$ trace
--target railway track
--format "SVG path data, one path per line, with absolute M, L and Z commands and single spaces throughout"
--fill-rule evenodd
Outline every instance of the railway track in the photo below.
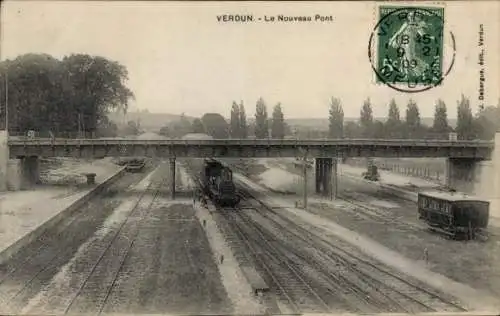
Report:
M 371 207 L 366 205 L 367 202 L 363 200 L 360 196 L 362 195 L 369 196 L 368 194 L 361 194 L 353 192 L 343 192 L 337 196 L 338 198 L 347 203 L 355 207 L 357 211 L 361 211 L 365 214 L 376 220 L 384 222 L 384 223 L 394 225 L 394 223 L 415 230 L 421 231 L 422 229 L 426 229 L 426 226 L 413 223 L 400 219 L 394 216 L 394 212 L 387 211 L 381 210 L 385 207 Z M 417 213 L 415 209 L 415 218 L 417 217 Z
M 381 307 L 385 303 L 392 304 L 405 312 L 430 312 L 453 311 L 467 311 L 462 306 L 448 298 L 443 298 L 444 295 L 429 289 L 393 272 L 379 264 L 375 264 L 372 260 L 368 260 L 359 255 L 354 254 L 352 250 L 346 250 L 345 248 L 333 243 L 326 238 L 302 226 L 298 225 L 290 219 L 277 212 L 247 192 L 247 196 L 253 198 L 262 205 L 262 209 L 257 209 L 258 213 L 270 221 L 279 229 L 288 231 L 305 244 L 318 248 L 321 257 L 332 262 L 336 262 L 341 265 L 347 267 L 349 271 L 369 283 L 373 289 L 377 289 L 377 294 L 382 296 L 381 301 L 374 304 Z M 351 291 L 360 291 L 354 286 Z
M 328 312 L 330 309 L 327 303 L 317 294 L 313 288 L 296 268 L 291 265 L 282 250 L 277 246 L 263 233 L 260 227 L 239 214 L 234 212 L 235 209 L 220 209 L 224 217 L 232 223 L 238 235 L 252 253 L 256 260 L 260 270 L 266 274 L 268 279 L 272 280 L 279 303 L 278 305 L 284 305 L 296 312 Z
M 301 274 L 298 269 L 289 264 L 285 269 L 277 267 L 273 276 L 273 259 L 277 256 L 293 262 L 290 254 L 302 261 L 304 265 L 309 265 L 320 271 L 329 281 L 324 280 L 318 285 L 343 292 L 344 299 L 353 305 L 363 304 L 368 307 L 367 312 L 373 312 L 374 307 L 380 312 L 410 312 L 465 311 L 462 307 L 452 302 L 444 300 L 441 296 L 409 281 L 360 257 L 333 244 L 288 220 L 284 225 L 267 215 L 269 211 L 278 217 L 278 213 L 256 198 L 245 189 L 239 192 L 244 197 L 257 201 L 265 211 L 255 208 L 258 213 L 272 222 L 276 226 L 276 230 L 292 232 L 293 238 L 300 240 L 308 247 L 321 249 L 318 260 L 307 258 L 296 251 L 293 246 L 283 247 L 282 243 L 279 250 L 274 245 L 268 246 L 269 252 L 251 248 L 252 238 L 258 247 L 269 243 L 274 237 L 268 234 L 248 217 L 244 213 L 244 209 L 238 208 L 238 216 L 233 213 L 228 215 L 253 253 L 260 253 L 260 266 L 264 265 L 274 284 L 277 284 L 279 289 L 280 280 L 290 280 L 290 276 L 280 276 L 281 271 L 293 271 L 295 275 L 299 275 L 302 283 L 307 285 L 309 292 L 314 293 L 317 299 L 321 300 L 323 307 L 328 310 L 328 304 L 316 292 Z M 388 215 L 366 206 L 360 203 L 354 202 L 355 206 L 369 212 L 371 215 L 394 221 Z M 333 262 L 342 267 L 347 267 L 349 277 L 332 273 L 331 267 L 326 265 L 325 262 Z M 286 299 L 291 303 L 295 302 L 295 297 L 306 296 L 303 292 L 297 295 L 286 286 L 278 292 L 291 293 Z M 311 309 L 322 312 L 316 308 L 319 304 L 310 302 L 305 304 L 305 310 Z M 304 290 L 301 286 L 289 281 L 289 287 Z M 272 254 L 272 257 L 262 260 L 262 253 Z M 246 234 L 242 231 L 250 227 L 254 230 Z M 302 312 L 301 306 L 294 306 L 295 311 Z M 291 225 L 300 229 L 290 230 Z M 255 235 L 260 235 L 259 240 L 255 240 Z M 401 224 L 407 224 L 401 220 Z M 322 243 L 320 247 L 317 243 Z
M 89 236 L 84 227 L 80 226 L 80 221 L 90 221 L 89 226 L 97 226 L 99 222 L 94 222 L 94 217 L 105 216 L 97 213 L 101 208 L 95 207 L 89 212 L 79 212 L 61 224 L 55 236 L 44 237 L 22 250 L 11 259 L 0 279 L 0 294 L 8 300 L 2 307 L 2 312 L 6 308 L 8 312 L 15 313 L 20 312 L 25 306 L 26 302 L 51 281 L 53 277 L 57 272 L 75 253 L 77 249 Z M 110 189 L 114 193 L 118 190 L 122 190 L 139 181 L 144 175 L 135 174 L 126 176 L 118 180 Z M 99 243 L 110 245 L 115 238 L 104 236 Z M 57 300 L 62 303 L 71 299 L 71 293 L 64 293 L 64 297 L 58 297 Z M 104 248 L 92 245 L 92 253 Z M 43 306 L 49 309 L 53 306 Z
M 416 223 L 411 223 L 407 221 L 399 219 L 399 218 L 392 216 L 393 212 L 388 212 L 381 210 L 381 207 L 373 207 L 367 206 L 365 201 L 359 196 L 361 194 L 354 192 L 349 192 L 343 191 L 337 195 L 337 198 L 353 206 L 357 211 L 361 211 L 365 215 L 372 219 L 388 224 L 393 225 L 396 223 L 401 226 L 410 229 L 419 231 L 427 229 L 427 226 Z M 282 169 L 294 174 L 301 175 L 295 170 L 289 170 L 287 167 Z M 244 173 L 244 171 L 237 166 L 231 166 L 235 169 L 239 171 Z M 363 195 L 369 196 L 369 194 L 365 194 Z
M 94 214 L 95 208 L 88 212 L 82 211 L 77 211 L 70 217 L 64 220 L 53 229 L 44 233 L 37 239 L 14 255 L 7 261 L 2 264 L 0 268 L 0 298 L 4 299 L 0 303 L 1 308 L 10 308 L 19 309 L 23 302 L 35 293 L 44 283 L 48 282 L 54 274 L 56 269 L 67 260 L 76 249 L 74 245 L 83 243 L 88 236 L 87 232 L 74 232 L 81 222 L 87 220 L 89 225 L 96 226 L 105 214 Z M 106 198 L 112 198 L 118 190 L 122 190 L 133 184 L 139 180 L 139 176 L 135 175 L 121 177 L 108 189 L 104 193 Z M 90 201 L 89 206 L 96 202 Z
M 341 292 L 345 301 L 349 302 L 352 307 L 363 303 L 366 312 L 373 312 L 374 307 L 378 312 L 410 312 L 465 311 L 463 307 L 449 299 L 443 298 L 443 294 L 436 293 L 391 271 L 353 253 L 353 249 L 348 250 L 331 242 L 310 230 L 305 229 L 277 212 L 258 199 L 246 189 L 239 192 L 243 198 L 256 200 L 261 207 L 255 207 L 256 212 L 274 225 L 273 231 L 287 232 L 291 239 L 299 241 L 305 245 L 305 249 L 317 249 L 316 258 L 297 252 L 295 245 L 286 245 L 282 242 L 274 242 L 275 235 L 269 233 L 245 214 L 245 208 L 237 208 L 236 211 L 224 212 L 226 219 L 232 223 L 241 238 L 257 259 L 257 262 L 275 285 L 278 296 L 297 312 L 323 312 L 331 310 L 326 299 L 333 297 L 318 288 L 334 288 L 336 292 Z M 301 261 L 303 266 L 310 266 L 324 277 L 321 281 L 310 281 L 302 268 L 295 266 L 293 261 Z M 377 209 L 373 209 L 355 201 L 351 203 L 373 215 L 394 222 L 393 218 Z M 347 275 L 335 274 L 327 263 L 332 263 L 344 269 Z M 411 224 L 401 221 L 402 225 L 411 226 Z M 422 227 L 412 227 L 418 229 Z
M 400 219 L 394 216 L 393 217 L 394 211 L 382 206 L 374 207 L 367 206 L 366 196 L 368 198 L 381 198 L 376 196 L 376 194 L 353 192 L 344 192 L 338 196 L 343 201 L 352 205 L 358 210 L 369 216 L 375 220 L 392 225 L 396 224 L 411 230 L 418 231 L 432 231 L 441 235 L 447 239 L 451 239 L 454 237 L 445 231 L 438 228 L 432 227 L 416 221 L 412 223 L 410 218 Z M 498 237 L 498 232 L 490 227 L 488 229 L 477 232 L 474 240 L 484 242 L 488 241 L 491 237 Z M 404 201 L 404 206 L 415 208 L 415 218 L 417 217 L 416 206 L 408 201 Z
M 379 221 L 383 221 L 384 223 L 393 224 L 396 222 L 406 227 L 409 227 L 416 230 L 421 230 L 426 227 L 421 225 L 406 222 L 408 221 L 401 220 L 393 216 L 390 216 L 391 213 L 382 211 L 378 208 L 370 207 L 365 204 L 366 202 L 361 199 L 357 193 L 353 192 L 348 192 L 344 191 L 344 192 L 338 194 L 337 198 L 342 200 L 345 202 L 350 204 L 370 217 Z M 279 167 L 285 171 L 301 176 L 303 175 L 295 169 L 291 169 L 284 167 Z M 245 174 L 245 171 L 240 168 L 236 164 L 231 167 Z
M 95 251 L 100 251 L 100 255 L 92 267 L 90 272 L 74 294 L 64 310 L 64 314 L 73 313 L 73 310 L 78 313 L 93 311 L 98 314 L 102 313 L 115 286 L 121 270 L 133 246 L 139 231 L 140 225 L 150 212 L 160 190 L 164 184 L 164 181 L 158 184 L 149 184 L 148 188 L 143 192 L 132 210 L 109 240 L 102 244 L 102 248 Z

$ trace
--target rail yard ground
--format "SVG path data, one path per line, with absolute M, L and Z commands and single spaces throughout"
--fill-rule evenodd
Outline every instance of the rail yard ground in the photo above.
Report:
M 28 233 L 58 213 L 81 196 L 86 194 L 91 188 L 86 183 L 85 173 L 90 172 L 96 174 L 96 182 L 100 183 L 118 171 L 121 168 L 107 159 L 89 161 L 62 159 L 43 160 L 41 167 L 40 184 L 29 190 L 2 192 L 0 196 L 0 258 L 4 260 L 5 250 Z
M 416 211 L 416 203 L 387 192 L 375 184 L 361 180 L 352 179 L 356 174 L 349 174 L 349 167 L 340 166 L 339 199 L 333 202 L 316 196 L 310 199 L 307 211 L 365 236 L 393 250 L 433 271 L 457 281 L 487 292 L 494 297 L 500 297 L 500 268 L 497 263 L 500 259 L 500 231 L 497 227 L 490 225 L 487 240 L 466 241 L 451 241 L 441 235 L 431 232 L 417 220 Z M 259 177 L 257 173 L 248 172 L 251 178 L 276 192 L 283 190 L 289 195 L 292 186 L 297 186 L 297 169 L 289 162 L 283 161 L 263 162 L 268 166 L 281 169 L 274 174 L 280 174 L 280 183 L 265 183 L 266 178 L 275 178 L 268 174 L 266 177 Z M 424 263 L 424 254 L 427 250 L 428 256 L 428 264 Z M 293 199 L 300 200 L 299 195 Z M 288 178 L 283 177 L 288 172 Z M 407 179 L 413 183 L 418 182 Z M 418 192 L 418 187 L 413 189 Z
M 193 202 L 191 172 L 179 158 L 176 175 L 177 199 L 172 201 L 170 195 L 170 172 L 168 162 L 152 161 L 141 174 L 129 172 L 87 205 L 14 255 L 0 266 L 0 312 L 7 313 L 150 313 L 243 314 L 305 312 L 406 312 L 488 310 L 498 302 L 490 297 L 500 297 L 500 272 L 498 267 L 500 232 L 492 227 L 488 240 L 467 242 L 451 241 L 428 231 L 417 221 L 415 203 L 386 193 L 372 184 L 342 176 L 339 181 L 339 200 L 331 201 L 312 195 L 307 211 L 292 207 L 301 195 L 294 195 L 299 184 L 291 160 L 240 160 L 231 162 L 251 179 L 239 175 L 235 177 L 243 199 L 238 209 L 218 209 L 210 204 L 208 210 Z M 251 271 L 259 274 L 270 290 L 257 297 L 251 292 L 260 286 Z M 463 284 L 455 283 L 428 270 L 438 273 Z M 423 255 L 427 247 L 428 263 L 424 264 Z
M 195 216 L 192 206 L 181 200 L 172 204 L 168 196 L 168 164 L 161 164 L 153 175 L 145 176 L 155 168 L 148 166 L 144 173 L 127 174 L 116 182 L 109 190 L 91 201 L 88 205 L 30 244 L 0 266 L 0 303 L 2 313 L 33 313 L 116 312 L 157 313 L 161 312 L 204 313 L 230 313 L 232 309 L 221 281 L 217 267 L 203 230 Z

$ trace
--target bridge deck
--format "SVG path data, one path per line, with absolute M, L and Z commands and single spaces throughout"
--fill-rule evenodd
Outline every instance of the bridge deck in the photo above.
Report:
M 493 148 L 495 142 L 491 141 L 476 140 L 470 141 L 429 140 L 413 139 L 310 139 L 306 140 L 294 139 L 202 139 L 199 140 L 193 139 L 182 140 L 178 139 L 156 140 L 122 139 L 52 139 L 48 138 L 30 139 L 8 139 L 9 146 L 30 145 L 49 145 L 53 146 L 66 145 L 92 145 L 96 146 L 101 145 L 155 145 L 159 146 L 180 145 L 196 146 L 197 145 L 214 145 L 237 146 L 341 146 L 413 146 L 436 147 L 442 146 L 453 147 Z
M 166 157 L 243 157 L 251 158 L 263 157 L 295 157 L 307 155 L 311 157 L 445 157 L 468 158 L 483 160 L 491 159 L 494 143 L 489 141 L 416 140 L 410 139 L 311 139 L 307 140 L 285 139 L 216 139 L 212 140 L 200 139 L 178 140 L 180 139 L 160 140 L 114 139 L 34 139 L 9 138 L 8 144 L 11 157 L 34 156 L 103 157 L 107 156 L 124 157 L 133 156 Z

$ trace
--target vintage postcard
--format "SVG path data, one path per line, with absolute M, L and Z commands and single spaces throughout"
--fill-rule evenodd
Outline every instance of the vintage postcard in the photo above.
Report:
M 499 315 L 500 304 L 500 1 L 12 1 L 1 2 L 0 28 L 0 314 L 277 314 L 454 314 Z

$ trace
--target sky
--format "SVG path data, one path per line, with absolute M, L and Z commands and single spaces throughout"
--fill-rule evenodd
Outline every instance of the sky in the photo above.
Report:
M 480 103 L 494 105 L 498 104 L 500 85 L 500 47 L 498 34 L 500 29 L 500 1 L 445 2 L 445 29 L 454 34 L 456 45 L 455 61 L 452 70 L 440 86 L 424 92 L 410 94 L 396 91 L 385 85 L 376 84 L 368 57 L 368 41 L 377 21 L 376 2 L 207 2 L 149 2 L 7 1 L 2 3 L 0 56 L 3 61 L 25 53 L 46 53 L 58 58 L 74 53 L 87 53 L 115 60 L 126 66 L 129 72 L 128 85 L 137 97 L 132 108 L 158 112 L 199 116 L 207 112 L 218 112 L 228 117 L 232 101 L 244 101 L 248 115 L 253 115 L 257 99 L 262 96 L 269 108 L 281 102 L 286 118 L 316 118 L 327 117 L 330 97 L 341 99 L 346 117 L 357 117 L 364 100 L 370 98 L 375 116 L 386 116 L 390 98 L 395 98 L 402 114 L 410 97 L 418 103 L 422 116 L 433 117 L 435 101 L 440 97 L 447 104 L 449 117 L 456 117 L 456 104 L 462 93 L 469 97 L 474 112 Z M 256 19 L 282 14 L 288 16 L 332 16 L 334 21 L 282 23 L 257 21 L 245 23 L 218 22 L 217 17 L 225 14 L 251 14 Z M 479 30 L 479 24 L 483 24 L 485 47 L 485 101 L 479 101 Z M 447 36 L 444 47 L 445 68 L 450 64 L 453 49 Z

